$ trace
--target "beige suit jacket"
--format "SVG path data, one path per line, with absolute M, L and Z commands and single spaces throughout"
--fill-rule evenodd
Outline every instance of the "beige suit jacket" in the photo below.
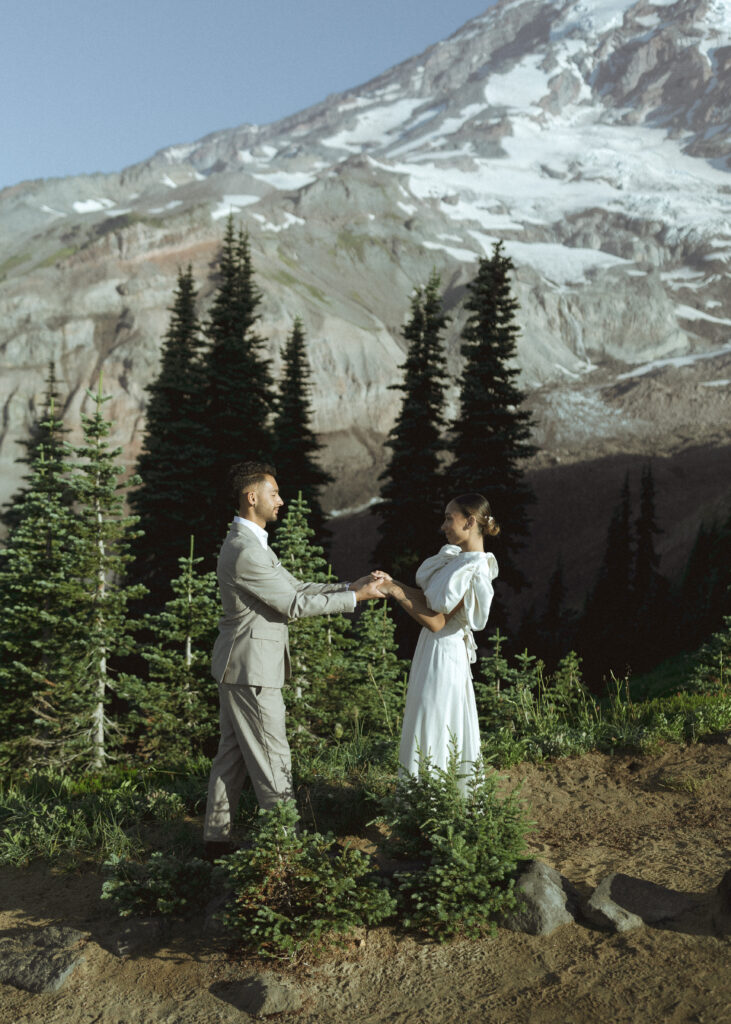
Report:
M 213 649 L 211 672 L 219 683 L 281 688 L 290 674 L 288 620 L 321 614 L 353 612 L 353 597 L 344 583 L 322 584 L 300 582 L 283 567 L 271 549 L 264 549 L 251 529 L 241 524 L 233 523 L 219 553 L 217 570 L 223 613 L 219 623 L 219 633 Z

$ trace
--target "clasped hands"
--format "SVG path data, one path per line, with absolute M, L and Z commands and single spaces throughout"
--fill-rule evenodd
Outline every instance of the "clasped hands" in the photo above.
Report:
M 357 601 L 383 598 L 388 596 L 393 582 L 392 577 L 385 571 L 378 569 L 350 584 L 350 589 L 355 590 Z

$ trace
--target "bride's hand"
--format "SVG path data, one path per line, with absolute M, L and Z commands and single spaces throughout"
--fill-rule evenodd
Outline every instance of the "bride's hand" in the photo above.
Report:
M 381 593 L 385 596 L 390 596 L 394 591 L 396 587 L 396 584 L 391 577 L 384 573 L 384 576 L 378 578 L 378 587 Z
M 392 578 L 387 574 L 380 570 L 375 570 L 367 575 L 358 579 L 350 584 L 350 590 L 358 590 L 365 586 L 374 582 L 380 583 L 383 579 L 388 580 Z

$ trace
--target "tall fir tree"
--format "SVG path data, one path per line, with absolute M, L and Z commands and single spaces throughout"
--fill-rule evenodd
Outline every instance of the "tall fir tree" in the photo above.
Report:
M 26 482 L 12 497 L 0 513 L 0 521 L 11 531 L 21 520 L 23 516 L 22 508 L 25 498 L 33 486 L 34 466 L 39 449 L 43 448 L 43 459 L 46 469 L 45 474 L 46 486 L 53 481 L 59 486 L 67 504 L 71 504 L 72 498 L 67 481 L 63 473 L 54 473 L 54 467 L 61 467 L 66 457 L 66 448 L 63 436 L 69 432 L 64 426 L 60 413 L 63 406 L 59 399 L 58 384 L 54 361 L 50 360 L 48 366 L 48 374 L 43 403 L 43 409 L 38 418 L 31 426 L 29 438 L 21 442 L 26 453 L 15 461 L 29 466 L 29 472 L 23 477 Z
M 468 491 L 485 494 L 502 529 L 501 538 L 492 546 L 499 558 L 501 579 L 518 588 L 524 582 L 514 563 L 514 556 L 528 530 L 528 506 L 535 499 L 525 479 L 521 463 L 537 450 L 530 442 L 532 414 L 521 407 L 526 395 L 515 384 L 519 371 L 514 362 L 519 328 L 515 320 L 518 304 L 512 293 L 510 275 L 514 268 L 512 260 L 504 254 L 503 243 L 495 243 L 491 257 L 480 259 L 477 275 L 468 287 L 469 297 L 465 305 L 469 313 L 462 335 L 464 342 L 461 349 L 465 362 L 460 382 L 460 409 L 452 431 L 451 448 L 454 460 L 447 470 L 448 498 Z
M 331 734 L 337 720 L 342 720 L 340 691 L 346 670 L 346 658 L 350 643 L 347 637 L 348 621 L 343 615 L 320 616 L 297 619 L 290 624 L 291 678 L 284 691 L 290 725 L 290 734 L 295 743 L 306 740 L 315 734 Z M 287 512 L 274 538 L 273 545 L 285 569 L 299 580 L 314 583 L 328 583 L 331 579 L 324 557 L 322 548 L 312 543 L 314 532 L 309 524 L 309 506 L 300 493 L 287 507 Z
M 269 418 L 275 399 L 269 361 L 262 353 L 265 341 L 255 330 L 261 295 L 255 283 L 248 235 L 234 230 L 233 218 L 229 216 L 218 267 L 218 286 L 205 329 L 209 345 L 204 358 L 207 399 L 204 422 L 209 465 L 204 479 L 207 483 L 200 501 L 201 519 L 196 535 L 206 567 L 212 566 L 219 546 L 234 513 L 227 474 L 234 463 L 249 460 L 272 461 L 274 445 Z
M 279 387 L 273 431 L 274 443 L 274 462 L 280 484 L 290 495 L 300 492 L 310 509 L 310 524 L 316 536 L 321 534 L 324 516 L 317 496 L 322 487 L 334 479 L 316 461 L 321 446 L 311 428 L 310 376 L 311 372 L 306 350 L 305 332 L 301 319 L 297 316 L 283 352 L 283 372 Z
M 129 653 L 134 642 L 127 610 L 129 602 L 143 596 L 144 587 L 124 584 L 135 520 L 124 513 L 123 486 L 118 479 L 124 471 L 120 463 L 121 450 L 109 447 L 110 422 L 104 418 L 104 406 L 111 396 L 103 396 L 101 379 L 96 393 L 86 392 L 94 407 L 91 415 L 82 414 L 83 442 L 74 451 L 77 461 L 73 483 L 78 508 L 74 540 L 75 568 L 71 588 L 75 606 L 74 620 L 83 630 L 73 665 L 63 679 L 43 685 L 36 692 L 36 712 L 44 727 L 36 737 L 45 763 L 80 769 L 104 767 L 113 745 L 113 725 L 106 711 L 115 687 L 112 657 Z
M 130 504 L 139 518 L 140 534 L 134 546 L 135 558 L 131 573 L 134 578 L 144 583 L 150 593 L 146 603 L 161 608 L 170 593 L 169 584 L 178 571 L 178 559 L 191 532 L 198 532 L 204 511 L 201 501 L 201 483 L 209 464 L 209 453 L 205 442 L 203 417 L 205 393 L 202 357 L 203 341 L 196 313 L 196 291 L 191 265 L 179 270 L 169 326 L 162 345 L 160 370 L 157 379 L 146 388 L 149 398 L 143 447 L 136 466 L 141 485 L 130 494 Z
M 142 757 L 152 760 L 180 761 L 204 751 L 206 742 L 217 733 L 218 710 L 217 689 L 210 671 L 210 657 L 220 616 L 220 602 L 215 572 L 200 572 L 201 557 L 195 557 L 194 539 L 191 535 L 188 555 L 179 559 L 179 573 L 171 582 L 172 596 L 161 611 L 147 614 L 141 622 L 149 639 L 139 652 L 147 667 L 146 679 L 126 675 L 122 682 L 121 695 L 133 705 L 128 720 L 134 730 L 136 747 Z
M 71 503 L 73 492 L 69 479 L 69 445 L 62 440 L 63 426 L 55 411 L 55 378 L 50 376 L 48 418 L 40 423 L 38 444 L 28 446 L 28 465 L 27 486 L 13 502 L 12 526 L 4 548 L 0 552 L 0 741 L 8 752 L 12 745 L 22 758 L 35 732 L 33 691 L 40 685 L 57 685 L 69 672 L 76 659 L 81 630 L 76 619 L 77 603 L 72 580 L 77 568 L 76 536 L 77 522 Z
M 385 444 L 392 450 L 387 466 L 382 475 L 382 502 L 373 508 L 380 521 L 380 538 L 376 551 L 376 560 L 399 578 L 410 580 L 421 561 L 440 547 L 439 527 L 443 514 L 443 482 L 439 455 L 444 451 L 446 363 L 442 339 L 448 320 L 442 309 L 439 274 L 433 272 L 425 288 L 418 288 L 411 300 L 411 315 L 402 332 L 408 345 L 405 363 L 400 368 L 403 372 L 403 382 L 392 387 L 403 393 L 401 409 Z
M 537 625 L 537 642 L 535 651 L 541 658 L 549 671 L 555 670 L 561 660 L 573 647 L 573 625 L 572 616 L 565 606 L 566 592 L 562 559 L 560 555 L 549 581 L 545 607 Z
M 654 540 L 661 532 L 656 520 L 655 503 L 655 487 L 651 465 L 647 463 L 642 469 L 640 489 L 640 509 L 635 524 L 635 552 L 632 588 L 633 616 L 632 645 L 632 666 L 635 671 L 644 671 L 657 663 L 666 652 L 668 640 L 669 585 L 659 571 L 659 558 Z
M 631 654 L 630 642 L 633 612 L 633 547 L 629 474 L 626 474 L 618 502 L 613 511 L 608 529 L 604 556 L 594 585 L 587 599 L 579 627 L 578 643 L 587 675 L 597 689 L 603 677 L 608 678 L 610 673 L 623 674 L 628 667 Z
M 731 593 L 728 567 L 731 563 L 731 515 L 722 522 L 701 523 L 687 561 L 681 582 L 676 594 L 674 604 L 678 611 L 674 621 L 675 650 L 692 651 L 707 640 L 714 631 L 721 627 L 725 616 L 731 614 Z

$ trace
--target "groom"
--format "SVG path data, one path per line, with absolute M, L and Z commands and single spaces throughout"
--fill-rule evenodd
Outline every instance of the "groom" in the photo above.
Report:
M 250 777 L 260 806 L 268 810 L 279 800 L 293 798 L 290 751 L 286 735 L 282 686 L 290 674 L 288 620 L 321 614 L 353 612 L 357 602 L 382 597 L 375 577 L 364 577 L 353 583 L 316 584 L 298 581 L 282 566 L 269 547 L 265 524 L 275 522 L 282 504 L 273 468 L 263 463 L 245 462 L 233 466 L 230 479 L 237 514 L 219 552 L 217 571 L 223 611 L 213 652 L 211 670 L 219 685 L 220 717 L 220 742 L 210 773 L 204 830 L 205 856 L 212 860 L 232 852 L 231 825 L 247 773 Z

